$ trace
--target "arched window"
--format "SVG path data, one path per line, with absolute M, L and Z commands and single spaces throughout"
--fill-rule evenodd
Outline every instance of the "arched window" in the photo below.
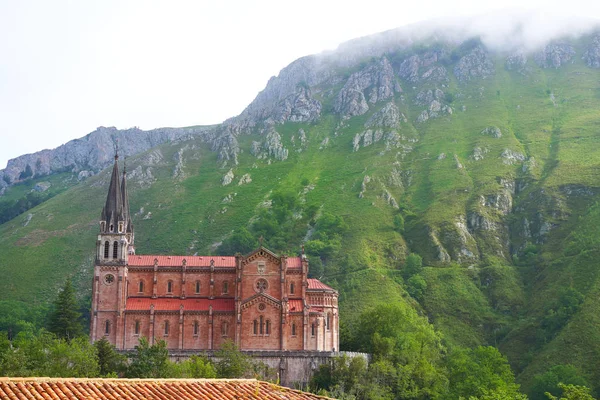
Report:
M 262 335 L 264 332 L 264 327 L 263 316 L 260 316 L 259 331 L 260 334 Z
M 312 323 L 311 328 L 311 336 L 315 336 L 316 328 L 315 323 Z
M 226 281 L 224 282 L 223 283 L 223 288 L 222 293 L 224 294 L 228 294 L 228 282 Z
M 134 331 L 135 335 L 139 335 L 140 333 L 140 328 L 141 326 L 140 321 L 135 321 L 135 327 Z
M 110 245 L 109 241 L 105 241 L 104 248 L 104 258 L 109 258 L 109 253 Z
M 105 321 L 105 326 L 104 333 L 105 335 L 109 335 L 110 333 L 110 321 L 108 320 Z
M 292 336 L 296 336 L 296 325 L 294 322 L 292 325 L 292 330 L 291 328 L 292 334 Z
M 168 281 L 167 284 L 167 293 L 172 293 L 173 286 L 173 282 L 172 281 Z
M 198 321 L 194 321 L 193 328 L 193 335 L 195 335 L 195 336 L 199 335 L 199 325 Z
M 112 223 L 110 226 L 110 232 L 113 232 L 114 230 L 114 226 Z
M 253 334 L 256 335 L 258 334 L 258 322 L 259 321 L 255 320 L 253 322 Z
M 200 281 L 196 281 L 195 284 L 195 292 L 196 294 L 200 294 L 201 285 Z
M 331 314 L 329 313 L 327 313 L 326 322 L 326 329 L 329 330 L 330 330 L 330 324 Z
M 227 336 L 228 334 L 228 324 L 227 322 L 223 322 L 222 325 L 222 336 Z
M 165 321 L 164 330 L 164 335 L 167 336 L 169 335 L 169 330 L 170 326 L 169 325 L 169 321 Z
M 140 280 L 139 283 L 138 291 L 139 293 L 143 293 L 144 291 L 144 282 Z
M 266 326 L 265 333 L 266 335 L 270 335 L 271 331 L 271 325 L 270 320 L 267 320 L 266 322 Z
M 295 284 L 292 282 L 290 285 L 290 294 L 294 294 L 295 292 Z
M 119 258 L 118 257 L 118 242 L 116 241 L 114 241 L 113 246 L 113 259 Z

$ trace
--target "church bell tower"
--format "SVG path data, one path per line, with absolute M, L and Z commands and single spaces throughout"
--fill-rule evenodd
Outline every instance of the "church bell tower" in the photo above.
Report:
M 126 264 L 129 255 L 135 254 L 133 225 L 131 219 L 130 214 L 126 180 L 126 173 L 125 169 L 120 183 L 119 180 L 118 155 L 115 155 L 115 161 L 112 172 L 111 179 L 105 205 L 102 211 L 100 221 L 100 231 L 97 242 L 96 263 L 103 265 L 113 265 Z
M 134 241 L 134 231 L 130 214 L 125 167 L 121 178 L 118 166 L 118 154 L 116 154 L 105 204 L 102 210 L 99 223 L 100 231 L 97 238 L 92 299 L 92 317 L 90 330 L 92 342 L 104 337 L 112 344 L 119 349 L 123 348 L 124 315 L 127 287 L 128 266 L 128 256 L 135 254 Z

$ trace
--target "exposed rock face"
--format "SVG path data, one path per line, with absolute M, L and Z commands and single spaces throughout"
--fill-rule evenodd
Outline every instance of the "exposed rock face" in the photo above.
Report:
M 525 73 L 526 71 L 527 56 L 522 52 L 520 51 L 510 55 L 506 59 L 505 64 L 505 68 L 510 71 L 516 71 L 520 73 Z
M 414 103 L 420 106 L 429 106 L 434 100 L 438 101 L 442 101 L 444 98 L 444 92 L 441 90 L 436 88 L 437 89 L 433 90 L 432 89 L 420 91 L 415 98 Z
M 401 89 L 395 78 L 391 64 L 387 58 L 383 57 L 377 63 L 369 65 L 360 71 L 355 73 L 350 76 L 336 98 L 334 106 L 335 112 L 344 117 L 348 117 L 365 114 L 369 109 L 369 104 L 373 104 L 393 97 L 395 93 L 401 92 Z
M 118 141 L 120 157 L 129 156 L 145 151 L 162 143 L 186 140 L 205 133 L 211 128 L 163 128 L 147 131 L 143 131 L 137 128 L 119 130 L 113 127 L 99 127 L 93 132 L 80 139 L 73 140 L 53 150 L 44 150 L 31 154 L 24 155 L 8 161 L 7 168 L 1 172 L 0 187 L 20 181 L 28 166 L 34 177 L 47 175 L 58 172 L 70 171 L 76 173 L 84 170 L 96 173 L 112 163 L 114 155 L 114 140 Z
M 370 176 L 366 175 L 365 175 L 361 184 L 361 191 L 360 191 L 358 196 L 359 198 L 363 198 L 365 193 L 367 189 L 367 184 L 370 183 L 371 179 Z
M 501 130 L 497 127 L 493 126 L 488 126 L 490 127 L 487 127 L 481 131 L 481 134 L 484 135 L 490 136 L 496 138 L 501 138 L 502 136 Z
M 477 45 L 459 60 L 454 69 L 454 73 L 457 79 L 461 82 L 466 82 L 476 78 L 480 78 L 484 79 L 494 74 L 495 70 L 494 65 L 487 52 L 482 45 Z
M 523 162 L 526 158 L 524 154 L 509 149 L 505 149 L 501 154 L 501 158 L 503 163 L 507 165 L 512 165 L 518 162 Z
M 280 71 L 279 75 L 270 79 L 266 86 L 246 108 L 240 115 L 225 122 L 237 126 L 240 131 L 244 131 L 254 127 L 260 122 L 270 117 L 277 122 L 282 122 L 290 120 L 299 121 L 312 121 L 318 118 L 320 114 L 321 106 L 319 102 L 312 98 L 312 91 L 309 89 L 332 78 L 332 71 L 320 56 L 307 56 L 296 60 Z
M 389 102 L 380 110 L 373 114 L 365 124 L 366 129 L 375 126 L 391 128 L 395 128 L 399 126 L 401 117 L 401 114 L 398 108 L 393 102 Z M 401 118 L 405 119 L 404 114 Z
M 128 181 L 136 184 L 142 188 L 147 188 L 151 186 L 156 180 L 153 174 L 153 167 L 143 167 L 140 165 L 133 170 L 128 173 Z
M 275 129 L 271 128 L 262 142 L 253 141 L 251 147 L 251 153 L 258 158 L 261 159 L 272 157 L 280 161 L 287 159 L 289 153 L 288 149 L 283 146 L 281 136 Z
M 586 63 L 588 67 L 593 68 L 600 68 L 600 35 L 596 35 L 593 39 L 592 42 L 585 52 L 582 58 Z
M 51 186 L 50 182 L 39 182 L 34 186 L 33 190 L 39 192 L 43 192 L 49 189 Z
M 185 146 L 181 148 L 174 154 L 173 158 L 176 164 L 175 165 L 172 176 L 175 179 L 181 179 L 185 178 L 185 175 L 183 170 L 184 166 L 183 154 L 186 149 L 186 146 Z
M 246 173 L 240 179 L 238 183 L 238 185 L 242 185 L 247 184 L 252 182 L 252 180 L 250 174 Z
M 238 163 L 238 155 L 240 150 L 238 141 L 236 135 L 233 131 L 231 126 L 224 124 L 206 136 L 207 141 L 211 144 L 211 150 L 218 152 L 218 159 L 226 163 L 230 161 L 236 166 Z
M 421 112 L 417 118 L 417 123 L 422 123 L 432 118 L 436 118 L 443 115 L 452 115 L 453 111 L 451 107 L 443 104 L 445 97 L 443 90 L 437 89 L 433 90 L 432 89 L 420 91 L 415 98 L 414 104 L 427 107 L 427 109 Z
M 567 43 L 561 43 L 557 42 L 548 44 L 543 50 L 534 56 L 536 63 L 543 68 L 558 68 L 560 67 L 572 59 L 575 54 L 575 51 L 572 45 Z
M 229 185 L 233 180 L 234 178 L 234 174 L 232 169 L 230 169 L 223 177 L 221 182 L 223 186 Z
M 396 200 L 390 192 L 386 189 L 385 188 L 383 195 L 384 200 L 392 207 L 395 209 L 399 209 L 399 206 Z
M 320 102 L 312 98 L 312 93 L 309 87 L 299 85 L 296 92 L 278 103 L 272 112 L 263 116 L 266 119 L 276 123 L 283 123 L 287 121 L 296 122 L 315 122 L 320 116 L 322 107 Z
M 415 83 L 421 81 L 444 82 L 448 81 L 448 74 L 446 68 L 438 65 L 434 65 L 443 55 L 443 50 L 427 52 L 421 55 L 414 55 L 403 61 L 398 69 L 398 75 L 404 80 Z
M 471 157 L 473 160 L 478 161 L 482 160 L 489 151 L 490 150 L 486 148 L 482 148 L 478 146 L 477 146 L 473 149 L 473 153 Z
M 401 148 L 404 154 L 410 152 L 414 148 L 410 145 L 401 143 L 408 141 L 405 137 L 400 135 L 394 130 L 384 133 L 383 129 L 367 129 L 367 130 L 354 136 L 353 141 L 353 151 L 355 152 L 359 150 L 361 146 L 366 147 L 384 140 L 386 152 L 394 148 Z

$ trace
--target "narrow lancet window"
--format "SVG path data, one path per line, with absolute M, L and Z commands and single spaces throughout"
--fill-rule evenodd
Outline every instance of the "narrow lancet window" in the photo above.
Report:
M 104 259 L 109 258 L 109 255 L 110 245 L 109 241 L 105 241 L 104 246 Z
M 117 259 L 118 257 L 118 242 L 116 241 L 114 241 L 113 246 L 113 259 Z

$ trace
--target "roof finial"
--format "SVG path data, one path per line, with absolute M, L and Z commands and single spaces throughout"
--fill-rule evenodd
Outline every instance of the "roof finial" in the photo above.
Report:
M 261 235 L 259 238 L 260 247 L 264 246 L 263 245 L 264 237 Z
M 126 164 L 127 158 L 125 155 L 124 159 L 123 174 L 124 175 L 126 175 Z
M 118 155 L 118 138 L 117 138 L 113 136 L 112 138 L 113 140 L 113 146 L 115 154 L 114 159 L 115 157 L 115 161 L 118 160 L 119 156 Z

